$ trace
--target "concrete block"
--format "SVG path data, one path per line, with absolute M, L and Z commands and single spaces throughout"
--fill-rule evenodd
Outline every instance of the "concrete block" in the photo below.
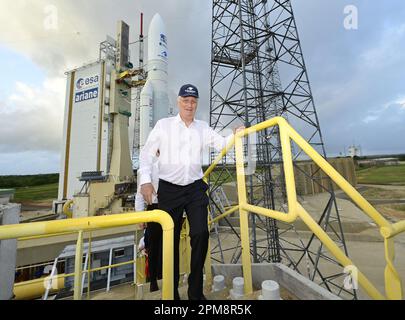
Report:
M 13 290 L 14 284 L 16 263 L 17 249 L 17 239 L 11 239 L 9 240 L 1 240 L 0 243 L 0 300 L 8 300 L 13 298 Z M 0 225 L 19 224 L 19 217 L 21 209 L 21 205 L 17 204 L 7 204 L 5 205 L 0 205 Z

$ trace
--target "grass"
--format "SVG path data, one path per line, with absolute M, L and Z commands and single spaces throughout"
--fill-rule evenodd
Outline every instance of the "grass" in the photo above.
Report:
M 405 212 L 405 205 L 401 204 L 397 204 L 399 205 L 393 205 L 393 208 L 396 210 Z
M 55 183 L 59 182 L 59 174 L 40 174 L 36 175 L 16 175 L 0 176 L 0 188 L 20 188 L 30 186 L 37 186 Z
M 385 189 L 372 187 L 368 187 L 365 191 L 361 191 L 361 194 L 367 199 L 389 199 L 393 200 L 398 199 L 405 199 L 405 190 L 401 188 L 396 190 L 394 188 L 393 190 L 389 189 L 389 190 Z
M 361 184 L 369 184 L 392 185 L 405 185 L 405 165 L 400 165 L 396 166 L 392 166 L 374 167 L 360 170 L 356 171 L 357 177 L 357 182 Z
M 403 220 L 405 220 L 405 205 L 403 204 L 388 204 L 390 205 L 384 204 L 386 205 L 377 205 L 376 208 L 379 212 L 383 214 L 386 218 L 388 218 L 393 222 L 397 222 Z
M 27 187 L 17 188 L 13 201 L 18 203 L 21 202 L 29 202 L 34 201 L 32 202 L 54 199 L 56 199 L 58 194 L 58 183 L 48 184 L 44 185 Z

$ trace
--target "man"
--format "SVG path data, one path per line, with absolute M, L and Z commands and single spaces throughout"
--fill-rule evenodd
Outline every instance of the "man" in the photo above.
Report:
M 160 209 L 169 213 L 174 220 L 174 298 L 179 299 L 178 289 L 179 277 L 179 243 L 183 211 L 185 210 L 190 225 L 191 251 L 191 272 L 188 278 L 188 296 L 190 300 L 205 300 L 203 293 L 203 269 L 208 247 L 209 234 L 207 223 L 208 210 L 207 212 L 208 198 L 206 194 L 208 186 L 202 179 L 203 175 L 202 168 L 202 150 L 209 145 L 220 152 L 232 138 L 232 134 L 225 138 L 216 133 L 206 122 L 195 119 L 199 95 L 198 90 L 194 85 L 186 84 L 180 88 L 177 101 L 179 112 L 177 116 L 159 120 L 150 134 L 140 154 L 140 176 L 141 192 L 147 204 L 152 203 L 152 197 L 156 192 L 151 182 L 151 173 L 153 154 L 160 149 L 159 166 L 159 183 L 157 196 Z M 241 126 L 238 130 L 244 129 Z
M 144 236 L 144 247 L 146 250 L 148 261 L 148 265 L 150 288 L 150 292 L 158 291 L 159 289 L 157 281 L 162 278 L 162 229 L 160 223 L 150 222 L 147 224 Z M 145 201 L 141 193 L 140 182 L 140 174 L 138 169 L 138 176 L 137 183 L 138 181 L 137 192 L 135 198 L 135 211 L 139 212 L 145 210 Z M 158 173 L 158 165 L 159 149 L 153 159 L 151 177 L 152 184 L 155 190 L 158 190 L 158 184 L 159 180 Z M 155 194 L 152 198 L 152 204 L 147 204 L 146 209 L 148 211 L 158 209 L 158 200 Z

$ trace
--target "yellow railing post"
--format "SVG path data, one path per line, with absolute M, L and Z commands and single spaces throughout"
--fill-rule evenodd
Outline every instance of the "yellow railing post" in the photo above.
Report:
M 210 256 L 211 248 L 211 242 L 209 238 L 208 243 L 208 245 L 206 257 L 204 267 L 205 275 L 206 279 L 205 286 L 211 286 L 212 284 L 212 279 L 211 260 L 211 254 Z
M 209 220 L 209 214 L 207 218 L 208 236 L 208 245 L 207 252 L 204 265 L 204 268 L 206 280 L 205 285 L 207 286 L 211 286 L 212 284 L 212 279 L 211 260 L 211 249 L 210 230 L 211 230 Z
M 288 212 L 294 216 L 296 216 L 297 197 L 296 194 L 295 180 L 293 166 L 291 147 L 291 144 L 289 135 L 288 128 L 282 125 L 279 125 L 280 139 L 282 150 L 284 173 L 286 188 L 288 207 Z
M 210 233 L 211 229 L 210 224 L 210 209 L 208 205 L 208 214 L 207 218 L 208 238 L 208 245 L 207 252 L 204 265 L 204 269 L 206 280 L 205 285 L 207 286 L 211 286 L 212 284 L 212 280 L 211 259 L 211 246 Z M 208 181 L 207 177 L 203 176 L 203 180 L 208 186 Z M 207 193 L 207 197 L 209 197 L 209 190 L 207 190 L 206 195 Z
M 87 299 L 90 300 L 90 288 L 91 264 L 92 260 L 91 259 L 91 247 L 92 237 L 92 233 L 90 230 L 89 234 L 88 245 L 88 271 L 87 278 L 88 282 L 87 295 Z
M 245 294 L 249 294 L 253 292 L 252 279 L 251 263 L 250 246 L 249 233 L 248 216 L 248 212 L 242 208 L 245 203 L 246 205 L 246 188 L 244 166 L 243 155 L 243 151 L 242 136 L 238 133 L 235 138 L 236 165 L 237 175 L 238 199 L 240 208 L 239 212 L 240 216 L 240 233 L 241 237 L 242 257 L 243 274 L 244 278 L 244 284 Z
M 173 255 L 174 236 L 173 231 L 174 227 L 173 222 L 170 230 L 167 226 L 162 225 L 163 233 L 163 255 L 162 260 L 163 258 L 162 277 L 163 278 L 162 285 L 162 300 L 173 300 L 174 294 L 173 263 L 174 262 Z
M 388 299 L 397 300 L 403 300 L 403 291 L 401 279 L 393 263 L 395 258 L 395 254 L 394 241 L 392 238 L 385 238 L 384 240 L 386 265 L 384 273 L 385 279 L 385 289 L 386 295 Z
M 180 276 L 184 275 L 184 276 L 179 278 L 181 284 L 184 280 L 185 275 L 189 276 L 190 272 L 191 250 L 190 244 L 189 229 L 189 223 L 187 218 L 186 217 L 183 221 L 181 228 L 180 234 L 179 249 L 179 270 Z
M 76 245 L 75 266 L 74 274 L 75 272 L 74 281 L 74 300 L 81 300 L 81 281 L 82 277 L 83 255 L 83 232 L 81 229 L 78 233 L 78 237 Z
M 387 296 L 391 299 L 402 299 L 403 293 L 401 279 L 393 264 L 394 256 L 394 244 L 391 238 L 400 233 L 405 232 L 405 220 L 392 225 L 352 186 L 288 124 L 283 117 L 275 117 L 246 129 L 236 134 L 234 139 L 228 144 L 205 172 L 204 179 L 208 176 L 231 147 L 235 143 L 236 159 L 237 182 L 239 201 L 238 207 L 240 212 L 240 228 L 242 243 L 242 256 L 243 272 L 245 279 L 245 292 L 249 293 L 251 285 L 250 247 L 248 229 L 248 214 L 251 212 L 288 223 L 292 223 L 299 216 L 343 266 L 353 265 L 351 261 L 315 221 L 310 216 L 297 201 L 290 138 L 364 211 L 378 225 L 385 240 L 387 266 L 385 272 Z M 243 146 L 241 138 L 249 134 L 275 125 L 279 126 L 288 204 L 289 209 L 287 213 L 272 210 L 248 204 L 246 198 L 246 186 L 244 172 Z M 375 299 L 381 299 L 385 298 L 360 271 L 358 277 L 359 282 L 369 296 Z M 227 216 L 229 211 L 211 220 L 211 224 Z

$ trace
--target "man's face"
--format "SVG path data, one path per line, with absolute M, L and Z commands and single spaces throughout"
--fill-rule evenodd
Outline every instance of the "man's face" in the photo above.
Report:
M 178 104 L 180 116 L 184 119 L 189 120 L 193 120 L 197 109 L 198 99 L 190 96 L 191 97 L 178 97 Z

